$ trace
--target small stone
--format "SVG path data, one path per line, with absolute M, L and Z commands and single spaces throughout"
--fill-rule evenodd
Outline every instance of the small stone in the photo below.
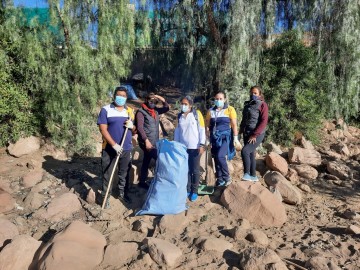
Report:
M 346 230 L 346 232 L 350 233 L 351 234 L 360 234 L 360 228 L 358 226 L 354 225 L 349 225 Z
M 179 259 L 182 255 L 182 252 L 180 248 L 179 248 L 175 245 L 165 240 L 150 237 L 144 239 L 143 243 L 147 245 L 149 250 L 149 253 L 151 257 L 154 261 L 160 265 L 164 264 L 170 266 L 175 266 Z
M 308 185 L 304 184 L 301 184 L 297 187 L 303 191 L 308 193 L 312 193 L 312 191 L 310 187 Z
M 257 243 L 261 245 L 266 246 L 269 244 L 269 240 L 265 233 L 259 230 L 252 230 L 246 237 L 245 239 L 249 240 L 248 241 Z

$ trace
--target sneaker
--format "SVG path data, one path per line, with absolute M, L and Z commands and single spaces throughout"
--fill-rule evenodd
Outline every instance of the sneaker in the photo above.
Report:
M 225 181 L 225 186 L 229 186 L 232 182 L 232 181 L 233 180 L 229 179 Z
M 254 182 L 258 182 L 259 180 L 257 176 L 256 175 L 254 176 L 250 176 L 252 181 Z
M 127 204 L 131 204 L 132 202 L 132 201 L 129 196 L 125 194 L 126 195 L 121 194 L 120 196 L 119 194 L 119 199 L 122 203 Z
M 253 181 L 252 176 L 251 176 L 247 173 L 246 172 L 242 178 L 242 180 L 247 181 Z
M 198 194 L 196 193 L 192 193 L 190 197 L 190 201 L 192 201 L 193 202 L 197 200 L 198 196 Z
M 225 186 L 225 183 L 227 183 L 223 180 L 217 180 L 216 182 L 216 186 L 219 187 Z

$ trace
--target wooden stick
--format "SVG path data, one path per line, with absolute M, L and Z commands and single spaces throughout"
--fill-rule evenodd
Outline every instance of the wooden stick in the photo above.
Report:
M 288 260 L 281 258 L 284 262 L 290 265 L 294 266 L 299 269 L 304 270 L 308 270 L 308 269 L 301 266 Z

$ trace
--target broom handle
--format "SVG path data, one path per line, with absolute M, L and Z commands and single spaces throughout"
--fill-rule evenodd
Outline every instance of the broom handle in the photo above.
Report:
M 101 210 L 103 210 L 104 209 L 107 198 L 112 182 L 115 171 L 120 157 L 120 155 L 117 155 L 117 157 L 112 171 L 110 179 L 108 185 L 106 193 L 103 201 Z M 122 148 L 127 134 L 128 128 L 126 128 L 122 139 L 120 147 L 121 146 Z

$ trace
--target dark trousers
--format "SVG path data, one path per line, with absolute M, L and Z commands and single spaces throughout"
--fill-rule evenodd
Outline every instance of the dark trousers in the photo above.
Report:
M 187 149 L 188 157 L 188 165 L 189 171 L 188 175 L 187 192 L 197 193 L 200 179 L 200 157 L 199 150 L 197 149 Z
M 121 155 L 118 162 L 118 175 L 119 181 L 118 183 L 119 195 L 122 196 L 127 193 L 129 185 L 129 174 L 131 167 L 131 151 L 124 151 Z M 103 183 L 102 198 L 104 199 L 107 190 L 111 175 L 112 171 L 114 167 L 117 156 L 110 155 L 103 149 L 101 161 L 103 177 Z M 109 195 L 111 195 L 112 183 L 109 192 Z M 113 178 L 112 182 L 113 184 L 114 180 Z
M 224 138 L 220 147 L 216 147 L 215 144 L 212 144 L 211 152 L 215 162 L 216 176 L 217 180 L 220 180 L 227 181 L 230 179 L 228 167 L 226 159 L 227 154 L 228 150 L 228 144 L 227 142 Z
M 243 139 L 244 137 L 244 146 L 242 149 L 241 153 L 243 164 L 244 169 L 244 173 L 248 173 L 252 176 L 256 176 L 256 162 L 255 157 L 256 149 L 262 142 L 264 138 L 265 134 L 266 133 L 264 133 L 257 136 L 256 140 L 257 141 L 253 144 L 248 143 L 250 136 L 244 134 Z
M 152 149 L 149 151 L 145 149 L 147 148 L 142 148 L 143 152 L 144 152 L 143 161 L 141 168 L 140 177 L 139 182 L 144 184 L 148 176 L 148 173 L 149 165 L 151 161 L 151 159 L 157 160 L 157 149 Z

